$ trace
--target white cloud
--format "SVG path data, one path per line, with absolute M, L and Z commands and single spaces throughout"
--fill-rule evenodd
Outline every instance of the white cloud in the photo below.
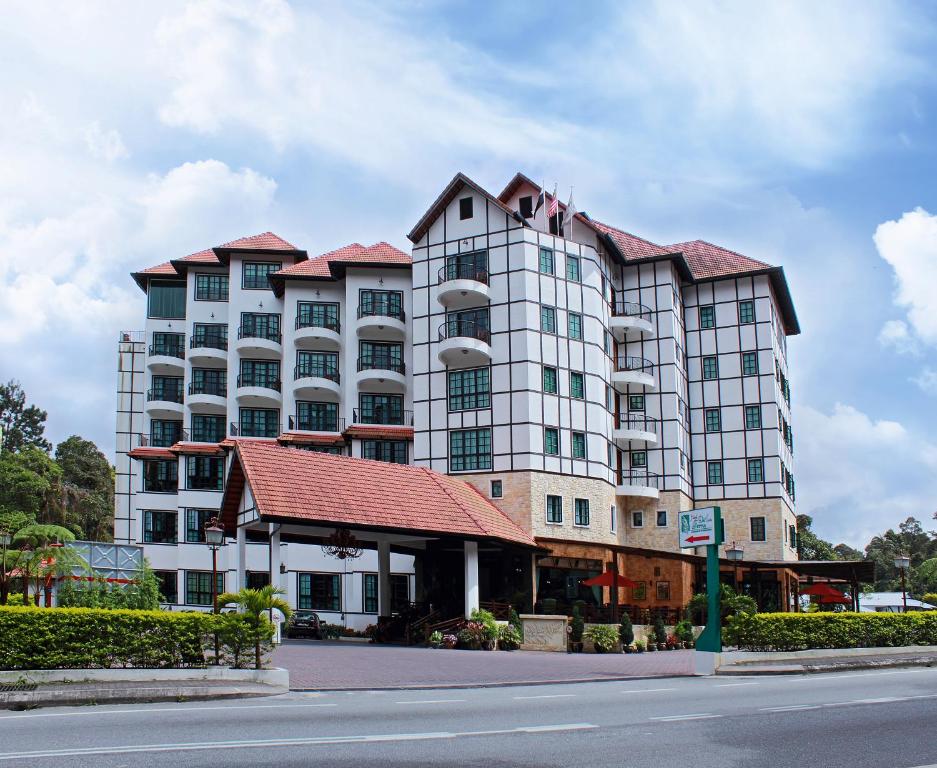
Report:
M 129 152 L 124 144 L 120 133 L 115 129 L 104 130 L 96 120 L 90 124 L 85 132 L 85 142 L 90 153 L 93 157 L 104 160 L 109 163 L 129 157 Z
M 918 343 L 911 333 L 906 322 L 899 320 L 888 320 L 883 325 L 878 337 L 879 343 L 884 347 L 893 349 L 902 354 L 910 354 L 915 355 L 920 354 L 920 348 Z
M 925 367 L 918 376 L 912 378 L 912 381 L 925 393 L 931 395 L 937 395 L 937 371 L 929 367 Z

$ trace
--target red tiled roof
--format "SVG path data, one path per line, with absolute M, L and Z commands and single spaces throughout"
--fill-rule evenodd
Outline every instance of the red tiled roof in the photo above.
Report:
M 188 263 L 197 263 L 220 264 L 218 257 L 212 249 L 206 249 L 186 256 L 174 261 L 178 261 Z
M 345 431 L 345 435 L 355 438 L 372 438 L 405 439 L 412 440 L 414 433 L 413 427 L 386 425 L 364 425 L 358 424 L 348 427 Z
M 231 241 L 220 246 L 217 248 L 229 250 L 290 250 L 297 251 L 302 250 L 275 234 L 269 231 L 259 234 L 241 238 Z
M 673 251 L 683 252 L 695 280 L 701 280 L 763 270 L 772 268 L 772 265 L 751 258 L 725 248 L 717 246 L 702 240 L 696 240 L 669 246 Z
M 211 443 L 177 442 L 168 449 L 174 454 L 189 455 L 199 455 L 220 456 L 224 455 L 223 450 L 219 444 Z
M 299 432 L 290 432 L 288 431 L 281 434 L 278 439 L 279 443 L 285 445 L 336 445 L 340 446 L 346 444 L 343 435 L 333 433 Z
M 236 440 L 236 460 L 231 474 L 244 472 L 261 518 L 353 527 L 374 530 L 394 530 L 458 536 L 474 539 L 493 539 L 535 547 L 534 540 L 472 486 L 456 478 L 439 474 L 426 468 L 304 451 L 266 442 Z M 225 525 L 232 524 L 239 500 L 230 489 L 224 496 Z
M 626 261 L 671 254 L 674 250 L 663 247 L 629 233 L 596 220 L 590 218 L 589 222 L 600 232 L 610 237 Z
M 285 279 L 307 279 L 336 280 L 342 276 L 344 268 L 349 265 L 376 264 L 399 266 L 411 266 L 412 256 L 383 241 L 367 247 L 357 243 L 353 243 L 313 258 L 282 269 L 271 276 L 275 292 L 282 296 Z
M 146 446 L 142 446 L 131 449 L 127 454 L 134 459 L 174 459 L 178 457 L 168 448 Z

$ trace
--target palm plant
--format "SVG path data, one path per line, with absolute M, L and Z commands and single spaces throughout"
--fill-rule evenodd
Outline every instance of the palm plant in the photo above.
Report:
M 286 621 L 291 617 L 292 610 L 287 602 L 279 596 L 287 593 L 269 584 L 259 589 L 242 588 L 238 593 L 224 593 L 218 596 L 218 606 L 234 605 L 238 607 L 250 629 L 254 643 L 255 659 L 255 669 L 261 669 L 261 647 L 264 637 L 269 637 L 272 629 L 272 624 L 266 614 L 274 610 L 280 611 Z

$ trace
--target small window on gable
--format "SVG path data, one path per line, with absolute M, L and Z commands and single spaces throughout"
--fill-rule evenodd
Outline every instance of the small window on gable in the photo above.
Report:
M 460 199 L 459 204 L 460 220 L 472 219 L 473 215 L 473 197 L 466 197 Z
M 523 218 L 528 219 L 533 216 L 533 199 L 531 195 L 519 197 L 519 212 Z

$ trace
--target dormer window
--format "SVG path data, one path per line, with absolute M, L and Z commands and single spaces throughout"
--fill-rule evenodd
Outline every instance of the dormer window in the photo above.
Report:
M 471 197 L 460 198 L 459 202 L 460 220 L 472 219 L 473 215 L 473 198 Z
M 529 195 L 519 198 L 519 212 L 522 217 L 526 219 L 532 218 L 533 214 L 533 197 Z

